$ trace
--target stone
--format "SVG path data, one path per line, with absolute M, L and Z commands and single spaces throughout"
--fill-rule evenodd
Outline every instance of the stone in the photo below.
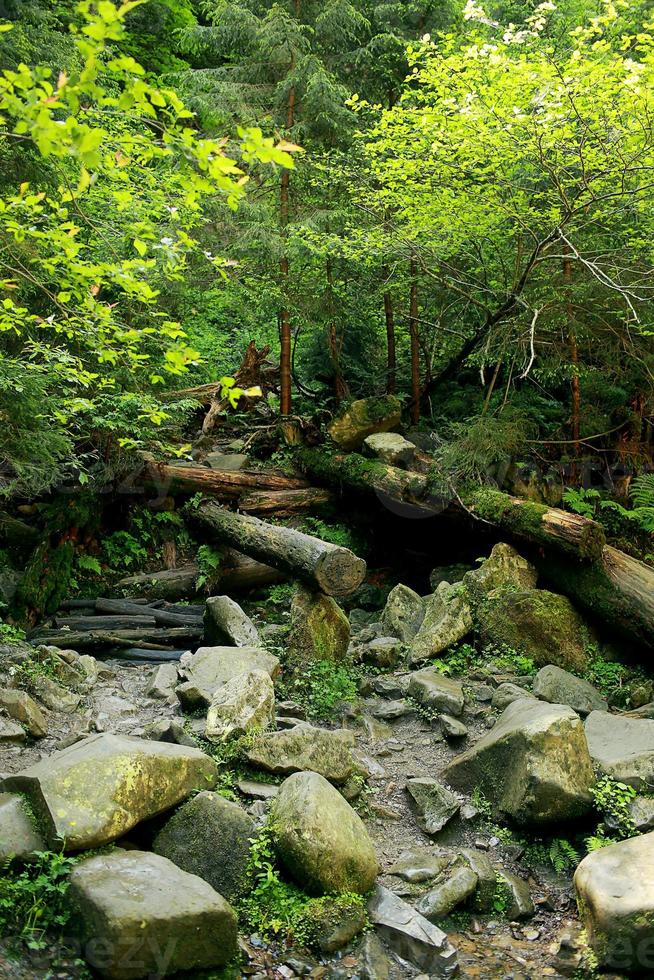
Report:
M 364 440 L 363 445 L 368 454 L 389 465 L 401 468 L 407 468 L 415 458 L 416 446 L 397 433 L 384 432 L 371 435 Z
M 443 772 L 443 778 L 455 788 L 471 792 L 478 787 L 497 810 L 523 825 L 542 826 L 583 816 L 592 806 L 591 788 L 594 783 L 594 774 L 581 720 L 569 706 L 552 705 L 533 699 L 522 699 L 509 705 L 491 730 L 466 752 L 456 757 Z
M 419 823 L 422 829 L 429 834 L 436 834 L 457 814 L 460 808 L 460 803 L 454 794 L 435 779 L 425 777 L 407 779 L 406 788 L 415 803 L 420 815 Z
M 189 681 L 196 683 L 198 687 L 212 697 L 217 689 L 234 677 L 250 670 L 265 670 L 273 679 L 279 674 L 280 666 L 279 659 L 261 647 L 206 646 L 200 648 L 183 662 L 182 668 Z
M 90 965 L 102 975 L 117 980 L 136 980 L 141 977 L 170 975 L 181 970 L 195 970 L 222 967 L 235 955 L 237 947 L 237 917 L 229 903 L 203 880 L 182 870 L 161 856 L 145 852 L 117 850 L 109 854 L 93 857 L 79 863 L 72 871 L 70 881 L 70 899 L 76 910 L 86 958 Z
M 262 670 L 253 670 L 235 676 L 214 693 L 207 715 L 205 733 L 208 741 L 220 741 L 233 737 L 238 737 L 252 731 L 268 729 L 274 725 L 275 691 L 269 674 Z
M 342 785 L 361 770 L 353 754 L 356 741 L 352 732 L 342 729 L 333 731 L 302 724 L 288 730 L 263 734 L 255 738 L 245 755 L 252 765 L 279 775 L 289 775 L 296 772 L 309 771 L 316 772 L 335 784 Z
M 396 720 L 402 717 L 415 714 L 416 710 L 415 706 L 404 700 L 396 700 L 392 701 L 382 701 L 370 706 L 370 712 L 375 718 L 387 721 Z
M 416 907 L 418 912 L 432 922 L 436 922 L 448 915 L 458 906 L 473 896 L 477 888 L 478 882 L 477 876 L 470 867 L 464 865 L 452 866 L 443 877 L 419 902 Z
M 518 589 L 534 589 L 538 578 L 536 568 L 526 560 L 510 545 L 506 543 L 499 543 L 494 546 L 488 559 L 482 563 L 479 567 L 469 571 L 463 577 L 464 584 L 470 596 L 476 603 L 492 590 L 509 586 Z
M 0 716 L 0 744 L 19 744 L 25 741 L 27 736 L 23 726 L 9 719 Z
M 400 661 L 402 653 L 402 644 L 396 637 L 379 637 L 359 648 L 359 658 L 364 664 L 384 670 L 394 669 Z
M 368 904 L 369 917 L 379 935 L 397 955 L 433 976 L 440 978 L 449 978 L 455 976 L 458 970 L 457 952 L 449 941 L 447 935 L 391 891 L 378 884 Z
M 496 894 L 497 881 L 496 870 L 486 853 L 475 848 L 463 848 L 458 853 L 456 859 L 457 863 L 468 866 L 477 876 L 478 882 L 472 903 L 475 910 L 481 913 L 493 913 Z
M 73 851 L 99 847 L 122 836 L 139 823 L 169 809 L 198 789 L 214 783 L 217 775 L 217 763 L 198 749 L 113 734 L 103 734 L 88 737 L 17 774 L 7 777 L 0 785 L 1 789 L 25 794 L 37 817 L 50 847 Z
M 414 638 L 423 622 L 425 611 L 425 603 L 421 596 L 408 587 L 402 584 L 397 584 L 389 594 L 381 618 L 381 622 L 390 635 L 395 636 L 404 643 L 410 643 Z
M 252 840 L 256 834 L 256 823 L 237 803 L 227 800 L 216 792 L 202 791 L 184 804 L 174 813 L 155 837 L 152 848 L 154 852 L 170 860 L 181 869 L 206 881 L 220 894 L 231 902 L 241 898 L 248 889 L 247 868 Z
M 314 772 L 298 772 L 284 781 L 272 805 L 271 824 L 275 848 L 287 872 L 297 883 L 311 894 L 323 894 L 349 892 L 365 894 L 372 889 L 379 869 L 375 850 L 361 819 L 340 794 L 324 777 Z
M 336 445 L 348 452 L 360 448 L 367 437 L 376 433 L 389 431 L 398 427 L 401 421 L 401 403 L 394 395 L 383 395 L 353 401 L 347 408 L 329 427 L 329 434 Z
M 347 657 L 350 638 L 350 626 L 348 618 L 335 600 L 330 596 L 300 588 L 294 595 L 291 606 L 291 625 L 287 648 L 291 663 L 303 666 L 307 663 L 322 661 L 338 663 Z
M 356 954 L 359 962 L 357 974 L 360 980 L 390 980 L 392 962 L 378 937 L 373 932 L 367 932 Z
M 581 861 L 573 878 L 581 919 L 586 929 L 588 940 L 601 967 L 610 967 L 627 972 L 635 971 L 651 977 L 654 964 L 654 832 L 606 846 L 591 853 Z
M 310 937 L 312 947 L 325 954 L 334 953 L 349 943 L 364 930 L 367 924 L 366 906 L 362 901 L 347 896 L 343 897 L 326 898 L 308 904 L 305 914 L 304 923 Z
M 464 706 L 464 698 L 463 689 L 460 681 L 447 677 L 433 668 L 425 668 L 410 674 L 408 693 L 411 697 L 427 708 L 455 716 L 461 716 Z
M 654 800 L 650 797 L 643 797 L 637 796 L 631 803 L 629 807 L 629 819 L 635 830 L 641 834 L 654 829 Z
M 470 569 L 469 565 L 459 563 L 455 564 L 435 567 L 430 573 L 429 580 L 432 592 L 435 592 L 438 586 L 443 582 L 454 584 L 461 582 L 464 576 Z
M 243 795 L 254 799 L 269 800 L 275 797 L 280 789 L 277 784 L 264 783 L 253 780 L 239 780 L 236 785 L 239 792 Z
M 144 737 L 156 741 L 165 742 L 192 747 L 197 747 L 197 742 L 193 736 L 188 734 L 182 722 L 176 719 L 163 719 L 146 725 L 144 732 Z
M 466 591 L 459 583 L 454 585 L 444 582 L 437 587 L 436 592 L 425 600 L 425 614 L 421 627 L 409 645 L 409 662 L 413 664 L 433 658 L 465 638 L 474 626 L 472 610 Z
M 446 852 L 433 850 L 425 848 L 412 848 L 401 853 L 398 860 L 388 868 L 387 873 L 395 875 L 410 883 L 419 883 L 431 880 L 437 876 L 447 868 L 451 862 L 451 855 Z
M 239 647 L 259 647 L 260 639 L 257 629 L 251 620 L 234 600 L 225 595 L 207 597 L 204 616 L 204 635 L 206 643 L 214 645 L 227 644 Z
M 0 867 L 4 868 L 11 860 L 26 861 L 31 859 L 35 853 L 46 850 L 46 844 L 38 830 L 36 823 L 32 815 L 28 810 L 25 799 L 21 795 L 10 793 L 0 793 Z
M 587 643 L 588 637 L 587 630 L 583 621 L 567 598 L 541 589 L 516 589 L 508 587 L 490 591 L 478 605 L 476 610 L 482 642 L 489 645 L 507 645 L 532 659 L 537 666 L 552 664 L 582 674 L 588 665 Z
M 585 723 L 585 733 L 591 758 L 602 774 L 632 786 L 637 789 L 649 792 L 654 784 L 654 720 L 634 718 L 613 715 L 603 711 L 593 711 L 588 716 Z
M 608 705 L 599 692 L 592 684 L 554 665 L 547 665 L 539 670 L 534 680 L 533 687 L 533 694 L 540 699 L 552 703 L 567 704 L 580 714 L 584 716 L 595 710 L 608 711 Z
M 210 468 L 214 470 L 226 472 L 233 472 L 242 470 L 247 468 L 249 464 L 249 458 L 246 454 L 236 453 L 229 453 L 211 452 L 206 457 L 206 461 Z
M 459 720 L 447 714 L 441 714 L 439 720 L 442 732 L 446 739 L 451 740 L 461 739 L 467 737 L 468 733 L 467 727 Z
M 518 700 L 535 697 L 532 693 L 528 691 L 516 684 L 509 682 L 502 682 L 494 691 L 492 695 L 491 706 L 494 710 L 502 711 L 510 704 Z
M 499 868 L 496 873 L 498 885 L 502 890 L 506 901 L 505 916 L 511 921 L 521 920 L 531 918 L 535 913 L 535 907 L 531 897 L 529 886 L 523 879 L 503 868 Z
M 409 675 L 400 676 L 396 675 L 394 676 L 378 676 L 366 677 L 360 686 L 360 693 L 365 696 L 376 694 L 382 697 L 394 700 L 399 700 L 406 696 L 408 692 L 409 682 Z
M 200 685 L 192 680 L 177 685 L 175 692 L 182 708 L 186 713 L 206 712 L 211 703 L 212 697 L 208 691 L 199 686 Z
M 67 714 L 72 714 L 80 706 L 81 696 L 71 691 L 47 675 L 39 674 L 30 680 L 30 688 L 32 693 L 50 710 Z
M 159 698 L 167 700 L 172 699 L 175 693 L 175 687 L 178 682 L 178 675 L 177 666 L 173 663 L 165 663 L 158 666 L 154 669 L 150 683 L 145 693 L 150 697 L 155 698 Z

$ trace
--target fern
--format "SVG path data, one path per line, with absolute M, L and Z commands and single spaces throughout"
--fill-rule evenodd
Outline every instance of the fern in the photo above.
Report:
M 629 494 L 636 507 L 641 508 L 654 509 L 654 474 L 650 473 L 636 477 L 632 482 L 629 490 Z
M 576 867 L 580 860 L 580 856 L 577 851 L 568 840 L 561 838 L 555 838 L 550 844 L 548 851 L 548 857 L 556 873 L 560 875 Z

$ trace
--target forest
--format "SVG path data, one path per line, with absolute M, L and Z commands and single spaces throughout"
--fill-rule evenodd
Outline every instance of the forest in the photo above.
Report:
M 654 428 L 654 4 L 639 0 L 0 0 L 0 978 L 295 978 L 621 978 L 654 973 Z

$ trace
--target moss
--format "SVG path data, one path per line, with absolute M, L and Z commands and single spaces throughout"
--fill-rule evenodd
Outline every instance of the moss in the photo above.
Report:
M 33 611 L 39 615 L 55 613 L 67 592 L 72 574 L 74 555 L 74 547 L 72 541 L 67 541 L 53 549 L 46 543 L 41 544 L 34 552 L 26 567 L 25 574 L 18 587 L 15 604 L 18 615 L 23 618 Z

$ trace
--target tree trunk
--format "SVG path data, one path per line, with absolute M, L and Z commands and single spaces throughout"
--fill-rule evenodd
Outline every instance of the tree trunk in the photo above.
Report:
M 396 394 L 396 347 L 394 314 L 392 296 L 389 290 L 385 289 L 383 297 L 386 330 L 387 348 L 387 371 L 386 392 L 389 394 Z M 385 266 L 382 272 L 385 282 L 388 282 L 390 275 L 389 269 Z
M 272 514 L 276 516 L 290 516 L 300 512 L 319 508 L 331 502 L 333 498 L 329 491 L 318 488 L 309 488 L 304 490 L 272 491 L 255 491 L 245 494 L 239 498 L 238 506 L 240 511 L 254 515 Z
M 52 629 L 41 629 L 30 635 L 30 642 L 34 645 L 46 644 L 61 648 L 86 649 L 97 647 L 123 647 L 144 646 L 154 649 L 164 649 L 172 644 L 178 646 L 187 642 L 193 643 L 203 636 L 203 625 L 196 626 L 163 628 L 122 629 L 107 631 L 101 630 L 76 631 Z
M 141 615 L 145 614 L 152 617 L 156 626 L 192 626 L 202 617 L 203 609 L 199 609 L 199 615 L 192 613 L 186 613 L 182 611 L 174 612 L 164 609 L 160 609 L 150 606 L 145 606 L 126 600 L 107 598 L 98 598 L 95 603 L 95 612 L 99 614 L 132 615 Z
M 276 568 L 307 581 L 329 595 L 347 595 L 355 591 L 364 580 L 366 572 L 365 562 L 348 550 L 290 528 L 268 524 L 256 518 L 232 512 L 212 502 L 203 502 L 197 509 L 185 508 L 185 516 L 192 524 L 209 531 L 215 541 L 228 544 L 258 560 L 262 560 Z
M 236 551 L 230 549 L 224 557 L 218 570 L 218 581 L 213 590 L 215 594 L 219 588 L 223 593 L 242 592 L 262 588 L 287 581 L 288 576 L 284 572 L 256 560 Z
M 411 279 L 409 321 L 411 357 L 411 402 L 410 406 L 411 420 L 415 426 L 420 422 L 420 398 L 421 394 L 420 375 L 420 344 L 419 340 L 418 305 L 417 261 L 412 257 L 410 265 L 410 275 Z
M 220 471 L 198 466 L 174 466 L 163 463 L 147 462 L 138 479 L 138 483 L 156 487 L 161 496 L 172 494 L 192 494 L 199 492 L 225 499 L 236 499 L 244 492 L 250 490 L 288 490 L 303 489 L 308 486 L 307 482 L 299 478 L 289 477 L 276 473 L 257 471 Z
M 246 389 L 262 385 L 262 366 L 270 351 L 269 345 L 257 350 L 254 340 L 248 344 L 240 366 L 234 377 L 235 386 Z M 202 428 L 203 434 L 209 433 L 215 426 L 219 417 L 226 411 L 230 404 L 228 398 L 220 398 L 220 388 L 215 388 L 211 398 L 209 410 L 204 420 Z M 249 399 L 244 395 L 239 402 L 239 411 L 255 403 L 257 399 Z
M 571 432 L 573 443 L 573 453 L 577 460 L 581 455 L 581 392 L 579 370 L 579 357 L 573 305 L 572 300 L 572 261 L 568 255 L 563 261 L 563 268 L 566 296 L 566 315 L 568 326 L 568 339 L 570 355 L 570 362 L 572 374 L 571 379 Z M 579 468 L 575 462 L 571 472 L 571 483 L 577 483 L 579 478 Z
M 328 258 L 326 264 L 326 270 L 329 314 L 330 318 L 328 332 L 328 343 L 333 374 L 334 395 L 338 403 L 349 396 L 349 389 L 341 370 L 341 359 L 342 339 L 338 336 L 336 306 L 334 299 L 332 260 Z
M 102 631 L 144 629 L 154 629 L 157 625 L 154 615 L 144 615 L 143 608 L 136 607 L 140 609 L 137 614 L 100 615 L 68 617 L 56 617 L 53 624 L 59 628 L 67 628 L 73 631 L 101 630 Z
M 289 264 L 286 248 L 286 230 L 289 222 L 290 204 L 289 196 L 290 178 L 290 170 L 283 169 L 280 186 L 280 225 L 284 251 L 279 262 L 281 287 L 284 303 L 279 315 L 280 339 L 280 411 L 282 416 L 290 415 L 292 407 L 291 376 L 292 372 L 292 345 L 290 311 L 288 306 Z M 296 95 L 295 86 L 291 86 L 288 97 L 286 126 L 289 136 L 294 124 Z M 295 56 L 293 56 L 290 67 L 291 72 L 295 67 Z

